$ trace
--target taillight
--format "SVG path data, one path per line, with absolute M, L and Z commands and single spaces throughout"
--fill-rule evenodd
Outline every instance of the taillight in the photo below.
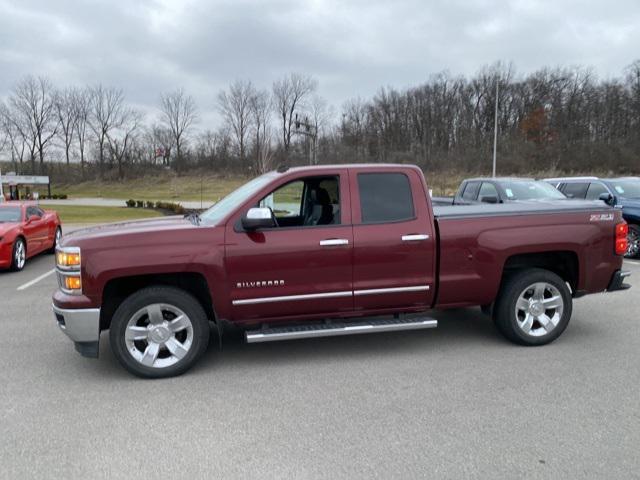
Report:
M 626 222 L 616 224 L 615 231 L 615 253 L 618 255 L 623 255 L 627 252 L 628 246 L 627 236 L 628 234 L 628 226 Z

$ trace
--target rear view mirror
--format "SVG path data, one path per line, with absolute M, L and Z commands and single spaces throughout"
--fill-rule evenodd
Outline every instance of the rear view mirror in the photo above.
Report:
M 242 217 L 242 225 L 244 229 L 250 231 L 263 228 L 271 228 L 275 226 L 272 212 L 270 208 L 266 208 L 252 208 Z
M 498 197 L 494 195 L 489 195 L 481 197 L 481 201 L 482 203 L 497 204 L 498 202 Z
M 40 217 L 36 215 L 32 215 L 28 217 L 27 222 L 28 223 L 30 223 L 36 221 L 40 219 Z
M 614 206 L 616 202 L 615 203 L 615 198 L 612 194 L 608 193 L 601 193 L 598 199 L 606 203 L 607 205 Z

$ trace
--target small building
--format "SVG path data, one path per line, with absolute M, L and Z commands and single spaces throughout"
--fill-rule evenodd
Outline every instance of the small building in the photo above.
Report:
M 50 196 L 51 194 L 50 180 L 48 176 L 20 175 L 11 172 L 7 174 L 0 174 L 0 196 L 3 196 L 5 200 L 17 200 L 34 199 L 34 193 L 45 193 L 40 190 L 46 188 L 47 195 Z

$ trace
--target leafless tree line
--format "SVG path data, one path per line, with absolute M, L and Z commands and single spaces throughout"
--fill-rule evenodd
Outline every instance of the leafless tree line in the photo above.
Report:
M 270 90 L 257 88 L 250 80 L 238 80 L 217 94 L 209 107 L 217 109 L 222 123 L 215 129 L 203 127 L 195 100 L 181 88 L 159 95 L 157 121 L 151 121 L 127 102 L 122 89 L 102 85 L 56 89 L 47 78 L 27 76 L 18 82 L 5 100 L 0 102 L 0 156 L 11 161 L 18 172 L 29 173 L 46 172 L 48 162 L 78 163 L 81 171 L 100 176 L 108 172 L 121 178 L 137 166 L 159 165 L 182 173 L 194 167 L 259 174 L 280 163 L 299 164 L 317 158 L 323 163 L 362 162 L 412 162 L 426 169 L 451 169 L 482 172 L 489 169 L 493 137 L 494 109 L 498 100 L 499 168 L 504 174 L 540 170 L 587 170 L 636 171 L 640 168 L 640 59 L 626 68 L 620 77 L 600 80 L 586 68 L 547 68 L 518 78 L 510 66 L 496 64 L 469 78 L 442 73 L 419 85 L 408 89 L 383 88 L 371 99 L 356 98 L 345 102 L 337 120 L 324 98 L 317 95 L 317 80 L 307 75 L 292 73 L 274 82 Z
M 98 177 L 114 170 L 121 179 L 132 165 L 160 165 L 182 172 L 196 165 L 261 173 L 272 167 L 275 155 L 279 152 L 288 158 L 297 117 L 309 101 L 309 105 L 327 105 L 311 95 L 315 92 L 317 84 L 310 76 L 291 74 L 274 83 L 271 91 L 257 89 L 249 80 L 238 80 L 219 93 L 212 104 L 220 113 L 223 124 L 216 130 L 194 128 L 200 119 L 195 100 L 181 88 L 160 94 L 157 121 L 145 123 L 145 115 L 128 104 L 122 89 L 101 85 L 56 89 L 46 77 L 27 76 L 17 83 L 6 100 L 0 102 L 0 152 L 19 172 L 38 173 L 47 171 L 46 160 L 79 164 L 82 173 L 88 166 Z M 282 144 L 279 148 L 274 121 L 279 118 L 282 123 Z M 316 123 L 328 121 L 328 116 L 315 116 Z M 319 113 L 310 108 L 309 113 Z
M 490 172 L 497 83 L 498 87 L 498 166 L 504 173 L 531 172 L 546 170 L 580 171 L 601 170 L 640 172 L 640 59 L 627 67 L 622 77 L 599 81 L 588 68 L 547 68 L 517 79 L 511 66 L 494 65 L 469 78 L 440 74 L 421 85 L 403 90 L 384 88 L 371 100 L 354 99 L 345 104 L 335 141 L 340 158 L 349 158 L 356 161 L 406 161 L 420 164 L 425 169 L 455 169 L 465 171 Z

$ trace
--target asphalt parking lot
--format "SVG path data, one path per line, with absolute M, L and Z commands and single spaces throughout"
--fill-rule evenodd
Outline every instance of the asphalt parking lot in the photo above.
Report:
M 56 326 L 50 307 L 50 295 L 54 289 L 53 257 L 47 254 L 30 261 L 22 273 L 0 273 L 0 368 L 0 478 L 418 478 L 639 478 L 640 467 L 640 290 L 589 296 L 575 302 L 573 320 L 559 341 L 542 348 L 517 347 L 502 339 L 477 308 L 435 314 L 441 325 L 434 330 L 245 345 L 234 334 L 225 339 L 221 352 L 215 338 L 202 362 L 183 377 L 157 381 L 140 380 L 125 372 L 110 353 L 107 335 L 102 336 L 100 360 L 83 359 Z M 630 283 L 640 282 L 640 262 L 625 264 L 633 273 Z

